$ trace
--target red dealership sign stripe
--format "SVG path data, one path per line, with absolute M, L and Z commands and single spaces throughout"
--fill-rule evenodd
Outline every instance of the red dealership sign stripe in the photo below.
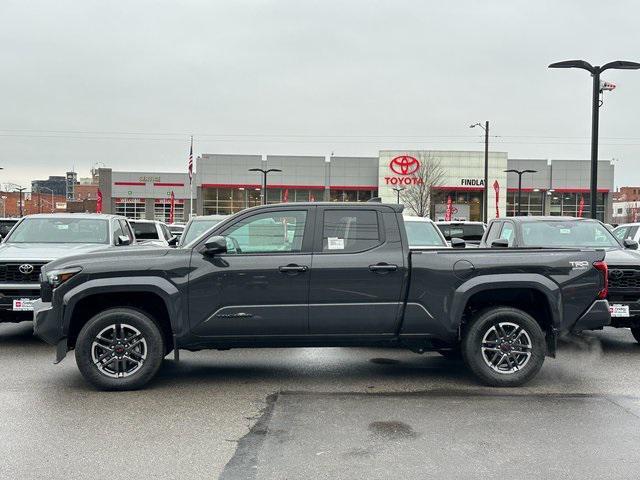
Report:
M 154 182 L 153 185 L 155 186 L 162 187 L 181 186 L 181 187 L 184 186 L 184 183 L 180 183 L 164 182 Z
M 122 182 L 114 182 L 114 185 L 123 186 L 144 186 L 147 184 L 144 182 L 124 182 L 120 181 Z

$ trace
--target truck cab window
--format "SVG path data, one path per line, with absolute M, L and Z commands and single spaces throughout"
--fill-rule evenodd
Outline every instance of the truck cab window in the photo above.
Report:
M 515 238 L 514 231 L 514 225 L 510 222 L 505 222 L 502 229 L 500 236 L 500 239 L 507 240 L 508 242 L 509 247 L 513 246 Z
M 301 252 L 307 212 L 303 211 L 278 211 L 255 215 L 241 220 L 227 229 L 223 234 L 227 240 L 227 253 L 234 254 Z
M 328 210 L 324 212 L 323 235 L 323 252 L 336 253 L 341 253 L 354 252 L 366 250 L 376 246 L 381 243 L 379 231 L 377 212 L 372 210 L 344 210 Z

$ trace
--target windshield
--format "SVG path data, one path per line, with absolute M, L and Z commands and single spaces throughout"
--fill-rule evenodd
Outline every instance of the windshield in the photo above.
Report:
M 131 225 L 134 231 L 135 236 L 137 240 L 155 240 L 159 239 L 157 228 L 155 223 L 151 223 L 131 222 Z
M 419 221 L 405 221 L 405 226 L 410 247 L 441 247 L 446 246 L 433 223 L 429 222 Z
M 73 218 L 52 218 L 25 218 L 6 239 L 6 243 L 52 243 L 107 244 L 109 237 L 108 232 L 109 228 L 107 220 L 99 219 Z
M 611 233 L 604 226 L 597 222 L 589 221 L 570 220 L 568 221 L 545 221 L 525 222 L 522 226 L 522 246 L 553 247 L 618 247 L 620 246 Z
M 185 245 L 193 240 L 198 237 L 206 231 L 221 222 L 221 220 L 215 219 L 208 220 L 196 220 L 192 221 L 190 225 L 185 229 L 181 238 L 181 244 Z
M 484 226 L 481 224 L 436 224 L 441 231 L 448 242 L 453 238 L 459 238 L 468 241 L 479 241 L 482 239 L 484 232 Z

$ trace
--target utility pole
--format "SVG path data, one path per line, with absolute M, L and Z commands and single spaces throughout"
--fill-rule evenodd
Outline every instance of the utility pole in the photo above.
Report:
M 488 175 L 488 162 L 489 140 L 489 122 L 487 119 L 484 126 L 480 123 L 470 125 L 470 128 L 473 128 L 477 126 L 483 129 L 485 133 L 484 163 L 484 190 L 483 197 L 484 195 L 483 204 L 483 222 L 487 224 L 488 218 L 488 201 L 489 189 L 488 182 L 489 184 Z

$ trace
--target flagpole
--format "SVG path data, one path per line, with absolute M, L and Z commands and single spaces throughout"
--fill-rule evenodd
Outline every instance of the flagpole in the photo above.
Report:
M 192 171 L 192 163 L 190 163 L 191 167 L 190 176 L 189 174 L 190 180 L 190 210 L 189 219 L 191 220 L 193 217 L 193 184 L 192 180 L 193 176 Z M 190 162 L 194 161 L 193 160 L 193 136 L 191 136 L 190 155 Z

